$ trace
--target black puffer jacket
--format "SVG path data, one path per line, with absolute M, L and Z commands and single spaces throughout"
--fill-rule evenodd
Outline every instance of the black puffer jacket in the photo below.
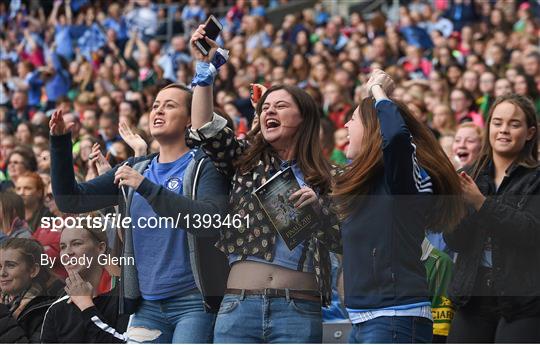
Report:
M 7 305 L 0 303 L 0 338 L 2 343 L 28 343 L 29 341 L 24 330 L 11 315 L 10 311 Z
M 520 165 L 512 165 L 497 191 L 493 178 L 494 164 L 490 163 L 475 181 L 483 195 L 487 198 L 480 210 L 473 212 L 463 220 L 454 232 L 444 236 L 449 247 L 459 253 L 452 281 L 449 288 L 449 295 L 457 307 L 466 305 L 474 293 L 473 289 L 480 264 L 486 238 L 491 236 L 492 254 L 492 271 L 494 287 L 502 315 L 508 320 L 540 314 L 540 167 L 530 168 Z
M 41 328 L 44 318 L 46 312 L 56 298 L 55 296 L 36 296 L 24 308 L 15 320 L 12 316 L 7 305 L 0 304 L 0 337 L 2 343 L 29 343 L 40 343 L 40 338 Z

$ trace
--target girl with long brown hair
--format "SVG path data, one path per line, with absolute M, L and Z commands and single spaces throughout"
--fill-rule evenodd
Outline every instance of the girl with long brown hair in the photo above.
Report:
M 449 288 L 449 295 L 457 309 L 452 323 L 448 343 L 473 342 L 496 343 L 515 342 L 536 343 L 540 341 L 540 275 L 539 271 L 540 255 L 538 248 L 540 240 L 540 167 L 537 156 L 538 144 L 538 127 L 533 103 L 524 96 L 514 94 L 497 98 L 490 111 L 484 136 L 484 143 L 476 163 L 460 176 L 465 199 L 470 207 L 470 212 L 452 233 L 444 236 L 449 247 L 458 253 L 453 279 Z
M 375 70 L 366 86 L 372 96 L 363 100 L 347 124 L 350 140 L 347 157 L 353 161 L 344 174 L 337 178 L 334 192 L 342 222 L 345 304 L 354 327 L 349 340 L 354 343 L 373 342 L 379 343 L 402 342 L 432 342 L 432 324 L 430 302 L 425 270 L 421 260 L 421 245 L 427 228 L 443 229 L 459 221 L 462 211 L 461 203 L 452 197 L 459 194 L 459 181 L 453 167 L 427 126 L 419 122 L 402 103 L 390 100 L 387 96 L 394 87 L 392 79 L 381 70 Z
M 216 166 L 232 183 L 229 198 L 230 214 L 250 217 L 250 225 L 242 224 L 238 227 L 223 227 L 217 246 L 227 254 L 231 269 L 224 298 L 216 320 L 214 343 L 286 343 L 293 342 L 316 343 L 322 341 L 321 304 L 327 304 L 331 297 L 330 261 L 328 249 L 339 249 L 338 220 L 329 213 L 328 196 L 331 185 L 331 169 L 322 154 L 319 137 L 321 110 L 310 95 L 296 86 L 276 85 L 266 90 L 256 105 L 259 122 L 245 140 L 238 140 L 226 125 L 226 120 L 214 113 L 213 100 L 213 78 L 211 62 L 217 48 L 216 42 L 206 38 L 212 49 L 208 57 L 203 56 L 193 46 L 196 39 L 205 39 L 202 25 L 191 38 L 192 50 L 198 60 L 194 86 L 190 138 L 200 145 Z M 318 210 L 318 221 L 309 229 L 310 235 L 291 250 L 274 228 L 272 219 L 258 204 L 253 192 L 280 171 L 289 167 L 301 188 L 287 197 L 294 202 L 296 209 L 314 207 Z

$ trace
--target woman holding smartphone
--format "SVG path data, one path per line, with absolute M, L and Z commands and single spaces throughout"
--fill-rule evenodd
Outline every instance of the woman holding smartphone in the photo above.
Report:
M 193 91 L 192 125 L 189 135 L 194 144 L 199 144 L 221 173 L 227 177 L 231 184 L 229 199 L 232 214 L 249 215 L 250 223 L 239 227 L 223 228 L 217 247 L 227 254 L 231 269 L 224 298 L 216 320 L 214 339 L 215 343 L 316 343 L 322 341 L 321 305 L 330 302 L 331 292 L 329 249 L 339 249 L 339 238 L 337 220 L 329 211 L 328 196 L 330 189 L 330 167 L 322 155 L 319 139 L 319 121 L 321 113 L 313 99 L 300 88 L 277 85 L 266 90 L 257 104 L 259 123 L 248 135 L 247 140 L 238 140 L 226 125 L 227 121 L 213 112 L 213 80 L 216 74 L 216 43 L 206 37 L 206 42 L 212 47 L 209 55 L 205 56 L 196 49 L 195 41 L 205 38 L 204 26 L 200 26 L 191 38 L 192 51 L 198 60 Z M 252 193 L 274 175 L 289 166 L 301 188 L 290 196 L 296 208 L 315 207 L 321 217 L 309 237 L 291 251 L 284 241 L 272 226 L 272 219 L 265 214 Z
M 465 198 L 471 210 L 454 232 L 444 236 L 449 247 L 459 253 L 453 278 L 448 293 L 457 309 L 454 317 L 448 339 L 449 343 L 472 342 L 493 343 L 517 342 L 536 343 L 540 341 L 540 253 L 538 249 L 540 242 L 540 169 L 537 156 L 538 142 L 538 128 L 534 106 L 529 99 L 518 95 L 510 95 L 497 98 L 490 111 L 484 138 L 484 146 L 475 165 L 466 172 L 462 172 L 460 176 Z

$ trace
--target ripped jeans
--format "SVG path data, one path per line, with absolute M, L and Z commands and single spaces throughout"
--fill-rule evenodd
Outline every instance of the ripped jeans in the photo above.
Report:
M 139 308 L 130 321 L 127 333 L 128 334 L 130 343 L 212 343 L 213 337 L 213 331 L 215 320 L 215 314 L 205 312 L 203 307 L 202 296 L 198 290 L 193 290 L 185 294 L 161 300 L 153 301 L 143 300 Z

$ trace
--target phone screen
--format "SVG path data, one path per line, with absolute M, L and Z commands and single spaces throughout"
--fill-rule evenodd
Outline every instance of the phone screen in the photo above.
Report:
M 212 15 L 211 15 L 206 22 L 205 27 L 206 36 L 214 41 L 218 36 L 222 28 L 221 23 Z M 199 40 L 196 42 L 199 49 L 205 55 L 207 55 L 211 48 L 207 42 L 203 40 Z
M 215 40 L 219 34 L 221 30 L 222 27 L 217 25 L 219 23 L 215 17 L 210 17 L 210 19 L 205 26 L 205 28 L 206 36 L 213 40 Z

